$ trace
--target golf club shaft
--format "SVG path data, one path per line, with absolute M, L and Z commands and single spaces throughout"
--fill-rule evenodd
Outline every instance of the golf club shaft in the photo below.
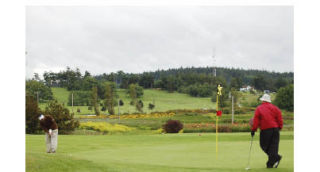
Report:
M 248 162 L 247 166 L 248 168 L 250 164 L 251 152 L 253 140 L 253 136 L 252 135 L 251 141 L 249 153 Z

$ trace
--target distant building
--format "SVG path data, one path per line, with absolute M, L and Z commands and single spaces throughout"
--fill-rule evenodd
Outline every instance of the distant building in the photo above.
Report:
M 264 94 L 270 94 L 270 91 L 268 90 L 264 90 Z
M 59 87 L 60 85 L 60 80 L 50 80 L 50 86 L 55 87 Z
M 243 86 L 243 87 L 239 89 L 239 91 L 246 92 L 251 91 L 249 90 L 254 90 L 254 88 L 249 85 L 247 85 Z

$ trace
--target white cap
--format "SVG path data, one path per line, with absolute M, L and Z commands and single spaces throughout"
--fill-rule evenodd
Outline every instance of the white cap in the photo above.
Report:
M 43 116 L 45 115 L 41 114 L 38 119 L 41 120 L 45 117 Z
M 263 101 L 271 103 L 271 99 L 270 95 L 266 94 L 264 94 L 260 99 L 260 101 Z

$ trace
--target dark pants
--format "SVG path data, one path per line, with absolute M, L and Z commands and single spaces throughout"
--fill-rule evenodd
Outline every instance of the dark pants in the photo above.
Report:
M 260 133 L 260 145 L 262 149 L 268 156 L 267 167 L 272 167 L 276 161 L 277 162 L 280 158 L 280 157 L 278 153 L 279 145 L 279 139 L 280 137 L 279 128 L 269 128 L 271 129 L 262 130 Z

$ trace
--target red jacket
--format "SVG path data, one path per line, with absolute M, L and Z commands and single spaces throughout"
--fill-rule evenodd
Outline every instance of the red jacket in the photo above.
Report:
M 253 125 L 251 129 L 252 131 L 256 131 L 259 126 L 261 131 L 262 130 L 263 130 L 271 128 L 278 128 L 282 129 L 283 125 L 283 121 L 282 116 L 280 109 L 276 106 L 272 104 L 267 102 L 263 102 L 262 104 L 257 107 L 255 113 L 253 121 Z

